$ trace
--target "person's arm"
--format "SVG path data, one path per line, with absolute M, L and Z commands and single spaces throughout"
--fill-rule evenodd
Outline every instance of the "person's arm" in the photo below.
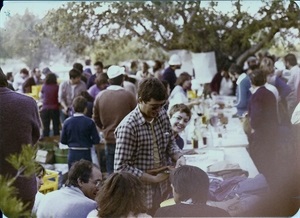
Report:
M 140 176 L 141 181 L 145 182 L 154 183 L 159 183 L 169 178 L 169 173 L 164 172 L 156 174 L 157 175 L 152 175 L 144 172 L 141 177 Z
M 68 112 L 68 107 L 65 101 L 65 96 L 63 96 L 67 94 L 65 92 L 66 86 L 66 82 L 62 82 L 59 86 L 58 97 L 58 101 L 60 104 L 62 108 L 62 110 L 66 115 Z
M 94 102 L 93 109 L 93 119 L 95 123 L 99 129 L 102 129 L 103 126 L 100 118 L 100 108 L 99 104 L 101 103 L 100 96 L 101 96 L 103 92 L 100 92 L 98 96 L 96 98 Z
M 239 99 L 238 97 L 236 107 L 239 108 L 247 108 L 248 104 L 248 96 L 250 91 L 249 90 L 251 86 L 251 84 L 249 80 L 245 78 L 244 78 L 238 86 L 238 93 Z
M 280 95 L 282 98 L 286 98 L 292 90 L 285 82 L 282 78 L 278 77 L 276 77 L 275 84 L 277 88 L 278 86 L 278 91 L 280 91 Z
M 300 123 L 300 101 L 293 112 L 292 116 L 291 117 L 291 122 L 294 126 L 295 125 Z
M 91 76 L 90 77 L 87 82 L 86 87 L 88 90 L 93 84 L 94 86 L 94 80 L 95 82 L 96 75 L 95 74 Z
M 60 138 L 60 142 L 65 145 L 68 145 L 68 137 L 67 132 L 68 124 L 67 126 L 66 121 L 64 121 L 61 134 Z
M 99 134 L 95 124 L 93 120 L 92 122 L 91 127 L 91 135 L 92 143 L 95 144 L 99 144 L 100 140 Z
M 34 144 L 39 140 L 40 136 L 41 121 L 37 104 L 35 100 L 31 98 L 29 98 L 32 102 L 32 114 L 33 118 L 32 129 L 32 143 Z
M 135 157 L 136 153 L 135 154 L 136 146 L 136 135 L 134 129 L 130 124 L 126 123 L 127 124 L 120 124 L 115 131 L 116 143 L 114 171 L 125 171 L 129 172 L 138 177 L 144 182 L 157 183 L 161 182 L 169 177 L 169 173 L 159 173 L 155 175 L 152 175 L 134 166 Z

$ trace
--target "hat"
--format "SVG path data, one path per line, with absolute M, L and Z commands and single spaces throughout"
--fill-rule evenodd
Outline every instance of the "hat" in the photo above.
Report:
M 108 78 L 111 79 L 115 78 L 120 75 L 124 75 L 125 74 L 125 70 L 124 67 L 120 67 L 115 65 L 113 65 L 109 67 L 107 71 Z
M 181 61 L 180 57 L 176 54 L 173 54 L 170 58 L 168 63 L 170 64 L 168 65 L 181 65 Z
M 256 57 L 252 56 L 250 56 L 247 60 L 247 62 L 256 61 L 258 59 Z

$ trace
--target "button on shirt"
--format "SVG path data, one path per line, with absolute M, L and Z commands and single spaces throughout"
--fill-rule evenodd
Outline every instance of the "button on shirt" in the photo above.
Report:
M 139 177 L 142 177 L 143 172 L 154 168 L 154 140 L 151 128 L 151 124 L 145 120 L 145 119 L 137 106 L 131 113 L 126 116 L 115 130 L 116 142 L 116 146 L 114 167 L 115 171 L 127 171 Z M 168 165 L 169 158 L 178 153 L 182 153 L 176 144 L 168 117 L 166 112 L 163 108 L 153 122 L 153 128 L 155 133 L 161 167 Z M 147 207 L 152 208 L 152 188 L 151 183 L 145 183 L 147 202 Z M 166 192 L 168 185 L 168 179 L 159 184 L 162 193 Z

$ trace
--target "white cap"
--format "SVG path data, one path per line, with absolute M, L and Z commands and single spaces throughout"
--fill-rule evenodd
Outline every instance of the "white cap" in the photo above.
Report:
M 108 78 L 110 79 L 115 78 L 120 75 L 124 75 L 125 74 L 125 70 L 124 67 L 120 67 L 115 65 L 113 65 L 109 67 L 107 71 Z
M 168 63 L 170 64 L 168 65 L 181 65 L 181 61 L 180 57 L 176 54 L 173 54 L 170 58 Z

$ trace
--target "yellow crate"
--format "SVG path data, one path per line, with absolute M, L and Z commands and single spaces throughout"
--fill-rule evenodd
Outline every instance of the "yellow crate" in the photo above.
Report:
M 58 189 L 58 181 L 59 177 L 58 176 L 58 172 L 50 170 L 47 169 L 46 172 L 45 176 L 43 177 L 43 181 L 44 183 L 39 190 L 41 193 L 45 194 L 47 193 Z

